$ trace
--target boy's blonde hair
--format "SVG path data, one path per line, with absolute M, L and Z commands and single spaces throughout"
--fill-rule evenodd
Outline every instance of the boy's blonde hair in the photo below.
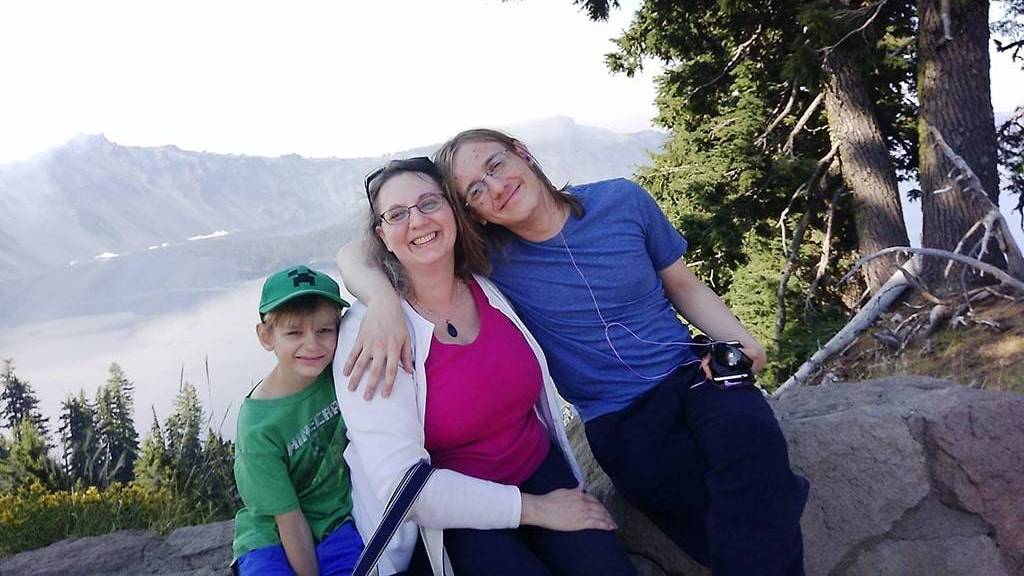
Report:
M 262 323 L 271 328 L 281 324 L 288 320 L 310 316 L 314 314 L 324 307 L 333 308 L 336 312 L 337 322 L 340 322 L 343 307 L 333 300 L 314 294 L 310 294 L 291 299 L 263 315 Z

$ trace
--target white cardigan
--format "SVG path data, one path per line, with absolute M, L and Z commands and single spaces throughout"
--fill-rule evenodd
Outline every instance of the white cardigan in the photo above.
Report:
M 384 399 L 377 395 L 370 401 L 363 400 L 363 388 L 353 392 L 348 390 L 349 379 L 342 372 L 343 361 L 352 349 L 367 308 L 357 301 L 345 315 L 340 326 L 334 373 L 337 396 L 350 441 L 344 455 L 350 468 L 353 487 L 353 518 L 364 540 L 368 540 L 381 519 L 388 500 L 406 471 L 421 459 L 430 459 L 424 445 L 423 426 L 427 394 L 425 364 L 435 326 L 403 301 L 403 307 L 413 341 L 414 372 L 411 376 L 400 368 L 391 397 Z M 475 478 L 449 470 L 437 469 L 426 484 L 406 523 L 402 526 L 378 563 L 380 575 L 406 570 L 415 545 L 418 525 L 434 574 L 451 576 L 453 572 L 443 548 L 443 528 L 500 529 L 518 527 L 521 514 L 521 496 L 518 488 Z M 508 317 L 521 332 L 536 356 L 542 372 L 544 388 L 535 408 L 551 440 L 560 447 L 574 475 L 582 483 L 583 476 L 568 441 L 563 423 L 561 398 L 557 394 L 542 351 L 505 298 L 488 279 L 475 276 L 490 305 Z

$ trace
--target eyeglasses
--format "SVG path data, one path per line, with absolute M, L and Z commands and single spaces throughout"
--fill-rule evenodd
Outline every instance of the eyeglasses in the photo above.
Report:
M 394 160 L 372 171 L 365 176 L 364 181 L 364 187 L 368 200 L 372 205 L 372 201 L 370 188 L 374 180 L 381 176 L 384 171 L 390 167 L 412 172 L 420 172 L 431 175 L 437 174 L 437 169 L 429 157 L 415 157 L 407 159 Z
M 390 208 L 379 215 L 379 221 L 392 225 L 397 225 L 403 223 L 410 217 L 411 209 L 415 208 L 422 214 L 429 214 L 435 212 L 443 206 L 445 202 L 444 196 L 440 193 L 433 192 L 422 195 L 416 204 L 408 206 L 398 206 Z
M 486 166 L 483 176 L 468 186 L 465 193 L 466 207 L 478 207 L 482 201 L 485 195 L 490 189 L 484 181 L 485 178 L 497 179 L 502 177 L 508 166 L 508 156 L 510 151 L 505 149 L 490 158 Z

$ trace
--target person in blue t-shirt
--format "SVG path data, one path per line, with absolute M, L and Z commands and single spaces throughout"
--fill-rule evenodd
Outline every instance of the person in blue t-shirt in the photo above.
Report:
M 690 271 L 683 258 L 688 246 L 647 192 L 633 182 L 620 179 L 558 189 L 551 183 L 525 145 L 499 131 L 478 129 L 461 132 L 442 146 L 433 158 L 446 178 L 447 191 L 457 216 L 478 224 L 468 229 L 478 242 L 466 244 L 464 258 L 491 270 L 491 278 L 507 296 L 545 352 L 558 391 L 579 410 L 595 458 L 612 479 L 618 491 L 649 516 L 678 545 L 717 575 L 803 575 L 803 551 L 799 521 L 807 498 L 808 482 L 791 471 L 786 443 L 772 411 L 760 391 L 751 385 L 725 388 L 712 384 L 707 365 L 695 355 L 687 326 L 678 320 L 677 313 L 716 340 L 738 340 L 757 372 L 766 362 L 765 351 L 713 292 Z M 363 374 L 367 397 L 383 381 L 382 394 L 388 395 L 399 365 L 410 368 L 408 336 L 399 301 L 384 276 L 365 265 L 365 247 L 354 242 L 339 251 L 338 262 L 347 285 L 369 308 L 360 336 L 344 368 L 355 386 Z

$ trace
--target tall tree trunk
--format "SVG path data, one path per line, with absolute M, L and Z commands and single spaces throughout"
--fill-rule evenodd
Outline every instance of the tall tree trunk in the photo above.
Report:
M 984 216 L 986 208 L 957 190 L 938 194 L 933 193 L 954 183 L 947 176 L 953 164 L 936 148 L 927 128 L 928 124 L 937 128 L 954 151 L 963 157 L 977 175 L 992 202 L 998 205 L 999 186 L 995 129 L 991 101 L 989 43 L 989 2 L 985 0 L 918 0 L 919 29 L 918 38 L 918 93 L 920 107 L 918 125 L 920 148 L 920 181 L 922 193 L 923 226 L 922 243 L 924 247 L 952 250 L 972 225 Z M 926 276 L 936 279 L 945 263 L 929 260 L 926 267 Z M 994 244 L 989 249 L 986 261 L 1002 266 L 1004 261 Z M 965 244 L 968 249 L 981 239 L 980 231 Z M 947 18 L 944 25 L 944 8 Z
M 858 238 L 858 251 L 865 256 L 891 246 L 908 246 L 908 238 L 904 222 L 896 176 L 863 75 L 849 51 L 843 46 L 839 46 L 826 57 L 825 66 L 828 78 L 825 90 L 825 101 L 830 133 L 833 142 L 838 142 L 842 174 L 845 184 L 852 192 L 855 205 L 855 219 Z M 896 271 L 900 258 L 896 254 L 874 260 L 864 267 L 865 280 L 871 292 L 876 292 Z

